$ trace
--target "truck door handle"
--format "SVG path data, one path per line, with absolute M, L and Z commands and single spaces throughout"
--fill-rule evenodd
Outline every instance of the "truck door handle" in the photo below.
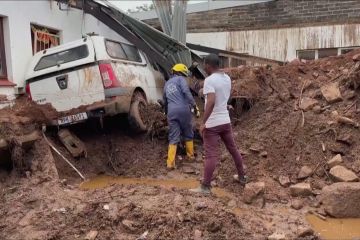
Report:
M 68 74 L 56 77 L 56 80 L 58 85 L 61 90 L 67 89 L 68 85 L 68 75 L 66 75 Z

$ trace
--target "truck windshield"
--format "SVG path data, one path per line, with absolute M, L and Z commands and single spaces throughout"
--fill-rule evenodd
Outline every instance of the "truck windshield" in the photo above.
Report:
M 87 45 L 82 45 L 77 47 L 69 49 L 56 53 L 45 56 L 40 59 L 38 63 L 35 67 L 34 70 L 36 71 L 59 65 L 77 60 L 85 58 L 89 55 L 89 53 Z

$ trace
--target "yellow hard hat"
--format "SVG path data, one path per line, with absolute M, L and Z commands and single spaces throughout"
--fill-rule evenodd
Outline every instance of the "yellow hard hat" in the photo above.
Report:
M 172 69 L 175 72 L 179 72 L 185 75 L 186 76 L 190 75 L 189 74 L 189 71 L 187 67 L 185 67 L 187 66 L 181 63 L 178 64 L 175 64 Z

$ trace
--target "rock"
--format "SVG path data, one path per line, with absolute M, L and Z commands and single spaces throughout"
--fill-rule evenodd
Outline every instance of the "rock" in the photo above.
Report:
M 260 145 L 256 143 L 254 145 L 253 143 L 250 147 L 250 151 L 258 153 L 262 151 L 263 149 L 264 148 Z
M 313 111 L 318 114 L 322 112 L 322 110 L 321 106 L 317 105 L 313 107 Z
M 289 178 L 290 177 L 286 176 L 280 175 L 282 176 L 279 176 L 278 180 L 281 186 L 285 187 L 289 187 L 291 183 Z
M 243 198 L 244 202 L 248 204 L 252 203 L 255 199 L 263 195 L 263 194 L 265 190 L 265 183 L 263 182 L 256 182 L 247 184 L 246 185 L 243 192 Z
M 268 240 L 286 240 L 286 238 L 285 234 L 281 233 L 273 233 L 272 235 L 268 236 Z
M 338 154 L 335 156 L 327 162 L 328 167 L 331 168 L 337 165 L 339 165 L 343 162 L 342 157 L 340 154 Z
M 30 225 L 31 225 L 33 217 L 34 217 L 36 212 L 34 211 L 36 210 L 31 210 L 29 211 L 25 214 L 25 216 L 17 223 L 21 226 L 24 227 Z
M 299 196 L 303 196 L 301 197 L 312 195 L 312 192 L 311 187 L 309 183 L 300 183 L 290 186 L 290 192 L 291 196 L 295 197 Z
M 204 202 L 196 202 L 194 206 L 195 210 L 200 210 L 206 208 L 207 208 L 207 204 Z
M 208 224 L 207 229 L 210 232 L 214 232 L 212 233 L 220 231 L 222 228 L 222 222 L 216 221 L 212 221 Z
M 340 183 L 335 183 L 329 186 L 324 187 L 321 194 L 321 201 L 326 212 L 330 215 L 334 217 L 341 218 L 360 218 L 360 183 L 350 183 L 342 182 Z
M 360 61 L 360 54 L 357 54 L 352 57 L 353 61 Z
M 330 169 L 329 173 L 336 181 L 341 182 L 354 182 L 359 180 L 358 176 L 353 172 L 342 166 L 337 165 Z
M 109 209 L 108 213 L 110 218 L 114 221 L 118 219 L 119 215 L 119 206 L 117 202 L 113 202 L 109 203 Z
M 298 174 L 298 179 L 304 179 L 308 177 L 312 174 L 312 169 L 308 166 L 303 166 L 300 170 Z
M 299 107 L 301 107 L 299 108 L 305 111 L 311 110 L 314 106 L 318 104 L 318 101 L 314 99 L 307 97 L 303 97 L 305 98 L 302 98 L 301 102 Z
M 202 232 L 200 230 L 196 229 L 194 232 L 194 240 L 202 240 Z
M 325 85 L 321 87 L 321 91 L 323 95 L 327 102 L 332 103 L 342 100 L 341 94 L 339 89 L 336 83 L 331 83 L 326 85 Z
M 237 206 L 235 205 L 237 205 L 235 200 L 233 199 L 229 201 L 227 205 L 228 207 L 233 208 Z
M 336 141 L 349 145 L 349 146 L 353 144 L 354 141 L 352 135 L 348 134 L 345 134 L 338 136 L 336 140 Z
M 134 231 L 136 230 L 135 223 L 135 222 L 128 220 L 124 219 L 122 222 L 123 226 L 128 230 L 133 232 Z
M 259 156 L 264 157 L 262 158 L 267 158 L 268 154 L 267 151 L 264 151 L 260 152 Z
M 315 79 L 319 77 L 319 73 L 317 72 L 313 72 L 312 75 Z
M 98 231 L 94 230 L 91 230 L 90 233 L 89 231 L 85 237 L 85 240 L 95 240 L 98 234 Z
M 350 90 L 346 92 L 344 96 L 344 98 L 348 100 L 352 99 L 356 96 L 356 92 L 352 90 Z
M 110 208 L 111 207 L 107 204 L 106 203 L 103 207 L 104 210 L 109 210 Z
M 301 210 L 299 209 L 303 208 L 303 203 L 302 201 L 298 199 L 294 199 L 291 203 L 291 207 L 296 210 Z
M 308 236 L 312 236 L 314 235 L 314 231 L 309 227 L 305 228 L 307 227 L 301 227 L 298 229 L 297 236 L 299 238 L 303 238 Z

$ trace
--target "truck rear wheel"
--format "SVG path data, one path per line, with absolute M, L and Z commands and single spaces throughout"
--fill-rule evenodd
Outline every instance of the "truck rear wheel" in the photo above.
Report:
M 129 123 L 131 127 L 134 131 L 141 132 L 146 131 L 147 127 L 142 116 L 142 112 L 143 112 L 147 105 L 147 102 L 144 96 L 141 92 L 135 92 L 133 96 L 133 99 L 130 106 L 130 110 L 128 115 Z

